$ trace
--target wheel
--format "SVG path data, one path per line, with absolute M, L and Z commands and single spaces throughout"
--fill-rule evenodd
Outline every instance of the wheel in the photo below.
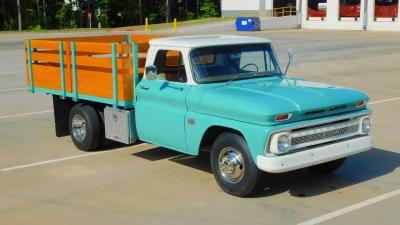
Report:
M 236 196 L 245 197 L 250 195 L 257 185 L 260 174 L 259 170 L 253 161 L 246 142 L 242 136 L 231 133 L 224 133 L 218 136 L 213 145 L 210 156 L 213 175 L 221 189 L 227 193 Z
M 74 106 L 71 110 L 69 117 L 69 124 L 70 134 L 73 142 L 77 148 L 84 151 L 89 151 L 94 150 L 99 146 L 101 138 L 101 121 L 95 109 L 90 106 L 86 105 L 79 104 Z
M 334 172 L 342 166 L 346 160 L 346 158 L 342 158 L 332 161 L 328 162 L 313 166 L 309 167 L 310 170 L 317 173 L 326 174 Z

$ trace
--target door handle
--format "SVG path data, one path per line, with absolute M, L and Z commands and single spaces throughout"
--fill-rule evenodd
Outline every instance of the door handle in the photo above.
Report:
M 150 88 L 148 86 L 140 85 L 139 87 L 144 90 L 149 90 Z

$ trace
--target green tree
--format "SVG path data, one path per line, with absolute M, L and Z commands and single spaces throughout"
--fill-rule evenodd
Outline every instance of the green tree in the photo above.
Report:
M 100 22 L 102 27 L 113 27 L 139 25 L 144 17 L 148 17 L 151 23 L 156 23 L 165 22 L 167 8 L 166 4 L 166 0 L 50 0 L 20 0 L 20 4 L 22 24 L 22 29 L 56 29 L 80 27 L 88 27 L 88 12 L 92 12 L 92 27 L 96 27 Z M 168 0 L 169 18 L 177 18 L 181 21 L 187 19 L 192 19 L 208 17 L 214 17 L 219 15 L 220 0 Z M 0 30 L 18 30 L 18 9 L 16 0 L 0 0 Z
M 203 18 L 216 17 L 218 16 L 217 7 L 214 1 L 210 0 L 204 0 L 202 4 L 201 5 L 200 9 L 201 15 L 200 17 Z

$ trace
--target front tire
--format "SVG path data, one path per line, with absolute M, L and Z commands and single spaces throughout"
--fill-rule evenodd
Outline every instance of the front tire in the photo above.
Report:
M 328 174 L 333 172 L 340 168 L 344 163 L 346 160 L 346 158 L 343 158 L 324 163 L 309 167 L 309 169 L 313 172 L 321 174 Z
M 213 174 L 218 184 L 222 190 L 229 194 L 240 197 L 245 197 L 250 195 L 254 191 L 261 173 L 253 161 L 247 144 L 243 137 L 239 135 L 231 133 L 224 133 L 218 136 L 213 145 L 210 157 L 211 159 L 211 165 Z
M 101 121 L 95 109 L 88 105 L 77 104 L 71 109 L 69 117 L 69 127 L 71 138 L 76 147 L 81 150 L 86 151 L 90 151 L 94 150 L 98 148 L 102 137 L 101 132 L 102 132 L 101 127 Z

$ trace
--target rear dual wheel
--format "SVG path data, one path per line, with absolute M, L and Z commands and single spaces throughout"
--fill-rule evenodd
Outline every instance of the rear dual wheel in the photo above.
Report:
M 78 104 L 71 109 L 69 117 L 69 127 L 71 138 L 76 147 L 81 150 L 86 151 L 91 151 L 97 149 L 100 145 L 104 136 L 104 132 L 103 123 L 101 119 L 94 108 L 88 105 Z

